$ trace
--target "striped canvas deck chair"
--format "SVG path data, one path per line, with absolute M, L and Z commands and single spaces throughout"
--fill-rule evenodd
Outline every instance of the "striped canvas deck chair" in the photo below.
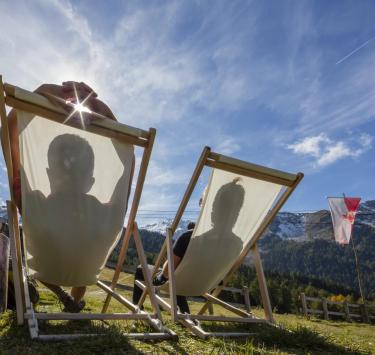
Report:
M 159 339 L 174 337 L 174 333 L 163 327 L 161 313 L 155 297 L 151 294 L 152 314 L 142 311 L 117 291 L 114 283 L 99 281 L 99 274 L 124 231 L 123 243 L 119 259 L 124 258 L 123 252 L 133 234 L 140 262 L 146 265 L 145 255 L 135 220 L 156 131 L 152 128 L 147 131 L 131 127 L 100 116 L 87 127 L 74 125 L 67 118 L 67 113 L 64 108 L 42 96 L 2 82 L 0 76 L 0 106 L 3 150 L 7 166 L 11 196 L 11 200 L 7 201 L 18 325 L 27 322 L 32 339 L 50 340 L 69 339 L 96 334 L 41 334 L 38 325 L 38 320 L 134 320 L 146 322 L 153 330 L 148 333 L 126 333 L 125 335 L 138 338 Z M 43 282 L 60 286 L 82 286 L 95 285 L 127 308 L 125 313 L 47 313 L 37 312 L 30 300 L 26 279 L 27 275 Z M 20 236 L 17 209 L 13 192 L 12 159 L 10 151 L 9 131 L 6 113 L 6 106 L 16 109 L 21 166 L 22 212 L 23 241 Z M 131 186 L 134 151 L 137 146 L 144 151 L 139 169 L 126 229 L 123 228 Z M 145 272 L 146 283 L 151 284 L 150 273 Z
M 169 302 L 157 295 L 158 301 L 162 308 L 170 312 L 172 319 L 187 327 L 195 334 L 203 338 L 211 336 L 248 336 L 249 332 L 210 332 L 203 329 L 200 322 L 205 321 L 255 323 L 261 322 L 274 323 L 268 292 L 258 249 L 256 243 L 303 177 L 302 173 L 295 175 L 252 164 L 212 152 L 206 146 L 199 160 L 173 222 L 167 232 L 166 240 L 158 257 L 154 270 L 154 275 L 167 255 L 169 270 L 169 281 L 160 288 L 169 292 Z M 264 320 L 257 318 L 253 314 L 221 300 L 217 297 L 225 287 L 233 274 L 240 266 L 250 251 L 255 265 L 265 316 Z M 207 187 L 203 195 L 203 201 L 198 219 L 184 257 L 174 273 L 172 243 L 172 238 L 204 166 L 212 169 Z M 181 314 L 177 308 L 176 295 L 187 296 L 203 296 L 207 301 L 197 314 Z M 212 315 L 213 304 L 218 305 L 233 313 L 232 317 Z M 136 282 L 144 291 L 139 304 L 143 302 L 146 294 L 149 290 L 146 285 L 138 281 Z M 208 309 L 211 314 L 204 314 Z

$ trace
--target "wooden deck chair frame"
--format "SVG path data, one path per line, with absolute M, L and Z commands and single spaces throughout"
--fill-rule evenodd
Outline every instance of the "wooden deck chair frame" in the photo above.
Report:
M 132 320 L 143 321 L 151 326 L 155 332 L 143 333 L 124 333 L 127 337 L 146 339 L 161 339 L 176 338 L 176 334 L 164 326 L 160 309 L 153 292 L 149 293 L 154 313 L 152 314 L 143 311 L 123 296 L 117 293 L 113 284 L 109 287 L 100 280 L 96 285 L 131 311 L 127 313 L 106 314 L 102 313 L 38 313 L 34 311 L 29 295 L 26 279 L 26 269 L 22 259 L 21 242 L 19 230 L 17 209 L 13 193 L 13 165 L 10 148 L 9 130 L 6 112 L 6 106 L 32 113 L 44 118 L 60 123 L 64 123 L 67 114 L 64 109 L 56 106 L 43 96 L 30 92 L 9 84 L 4 84 L 0 75 L 0 112 L 2 128 L 1 133 L 4 155 L 7 166 L 9 187 L 11 198 L 7 203 L 12 261 L 15 290 L 17 323 L 21 325 L 27 320 L 30 333 L 32 339 L 49 340 L 64 340 L 72 339 L 82 336 L 95 336 L 99 334 L 67 334 L 43 335 L 39 333 L 38 324 L 38 319 L 49 320 Z M 86 127 L 86 131 L 104 136 L 121 140 L 144 149 L 140 166 L 133 199 L 122 245 L 120 259 L 124 257 L 124 250 L 126 250 L 132 234 L 134 237 L 139 259 L 143 265 L 147 264 L 143 247 L 135 220 L 156 133 L 155 129 L 151 128 L 147 131 L 125 125 L 99 116 L 93 123 Z M 144 276 L 147 284 L 151 286 L 151 276 L 145 267 Z M 115 273 L 120 274 L 118 268 Z
M 198 321 L 253 323 L 262 323 L 275 324 L 274 320 L 264 273 L 258 248 L 256 243 L 265 231 L 281 208 L 303 178 L 303 173 L 291 174 L 253 164 L 212 152 L 209 147 L 205 147 L 196 166 L 174 219 L 167 231 L 167 237 L 157 258 L 153 272 L 154 276 L 167 255 L 169 271 L 169 303 L 157 295 L 157 299 L 162 309 L 170 312 L 172 320 L 185 326 L 196 335 L 202 338 L 214 336 L 230 337 L 247 336 L 252 333 L 232 332 L 210 332 L 204 331 Z M 287 188 L 280 194 L 270 210 L 256 231 L 253 238 L 245 247 L 221 283 L 210 294 L 206 293 L 202 296 L 206 298 L 206 302 L 197 314 L 182 314 L 178 311 L 176 297 L 173 260 L 172 239 L 201 173 L 205 166 L 282 185 Z M 218 296 L 227 284 L 236 270 L 240 267 L 250 251 L 255 265 L 260 292 L 265 314 L 265 319 L 258 318 L 246 311 L 221 300 Z M 235 314 L 235 317 L 214 316 L 212 304 L 218 305 Z M 137 281 L 138 285 L 144 290 L 138 305 L 142 305 L 146 295 L 150 290 L 143 282 Z M 204 314 L 208 309 L 209 315 Z

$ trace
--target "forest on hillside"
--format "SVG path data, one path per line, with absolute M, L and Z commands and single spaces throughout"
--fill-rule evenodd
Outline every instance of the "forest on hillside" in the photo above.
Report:
M 271 302 L 275 310 L 282 313 L 296 312 L 300 306 L 299 296 L 302 291 L 309 296 L 324 297 L 340 295 L 351 301 L 357 301 L 359 297 L 355 268 L 353 251 L 350 245 L 342 248 L 333 241 L 322 239 L 317 239 L 300 242 L 289 240 L 284 240 L 274 235 L 269 235 L 260 242 L 263 265 L 264 265 Z M 375 230 L 370 227 L 361 228 L 361 235 L 356 236 L 356 242 L 362 270 L 365 276 L 364 281 L 367 299 L 374 300 L 375 296 L 374 288 L 375 284 L 375 247 L 373 243 L 375 236 Z M 250 289 L 251 304 L 256 305 L 260 304 L 260 296 L 255 271 L 252 266 L 243 265 L 232 279 L 230 286 L 241 288 L 246 284 Z M 141 236 L 149 264 L 153 263 L 164 241 L 164 235 L 146 230 L 140 230 Z M 132 239 L 127 255 L 124 270 L 133 272 L 138 264 L 137 253 Z M 229 301 L 242 302 L 239 295 L 233 295 L 229 293 L 223 293 L 221 297 Z M 116 262 L 120 249 L 120 242 L 111 255 L 109 261 Z
M 274 235 L 272 235 L 260 240 L 260 245 L 262 252 L 262 259 L 265 270 L 273 272 L 275 270 L 283 274 L 297 273 L 304 276 L 317 278 L 353 289 L 357 293 L 359 293 L 358 283 L 353 249 L 351 244 L 343 246 L 338 245 L 334 240 L 317 239 L 301 242 L 290 240 L 284 240 Z M 355 246 L 357 251 L 365 294 L 368 299 L 375 299 L 375 229 L 367 225 L 359 226 L 354 226 L 353 233 Z

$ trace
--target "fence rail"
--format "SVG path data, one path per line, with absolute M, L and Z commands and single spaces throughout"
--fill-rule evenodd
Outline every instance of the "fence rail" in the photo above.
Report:
M 375 305 L 363 304 L 353 304 L 346 301 L 342 302 L 334 301 L 329 300 L 325 298 L 311 297 L 306 296 L 304 293 L 300 293 L 300 297 L 302 305 L 302 311 L 305 316 L 312 314 L 316 314 L 323 315 L 324 319 L 328 320 L 330 316 L 338 316 L 342 317 L 348 321 L 355 319 L 367 323 L 375 322 Z M 314 309 L 308 307 L 308 302 L 315 302 L 322 303 L 321 309 Z M 334 305 L 340 307 L 342 311 L 332 310 L 329 309 L 329 305 Z M 356 311 L 360 313 L 352 313 Z

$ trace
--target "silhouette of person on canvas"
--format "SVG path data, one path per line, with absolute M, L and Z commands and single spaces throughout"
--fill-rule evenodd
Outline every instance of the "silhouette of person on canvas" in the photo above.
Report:
M 224 245 L 231 244 L 231 248 L 230 252 L 226 251 L 226 253 L 220 261 L 224 263 L 227 259 L 232 260 L 232 255 L 237 256 L 243 245 L 241 238 L 234 234 L 233 230 L 244 202 L 245 191 L 243 187 L 237 183 L 241 180 L 238 177 L 231 182 L 220 187 L 215 197 L 212 208 L 211 217 L 212 229 L 201 235 L 202 241 L 205 243 L 219 243 L 219 245 Z
M 243 244 L 242 240 L 233 231 L 244 202 L 245 191 L 242 185 L 240 185 L 240 178 L 235 178 L 232 182 L 226 183 L 219 188 L 212 204 L 211 219 L 212 229 L 200 235 L 194 237 L 194 243 L 190 243 L 188 251 L 191 255 L 204 253 L 206 260 L 202 261 L 201 266 L 196 263 L 193 265 L 186 265 L 186 267 L 192 267 L 200 277 L 194 282 L 199 282 L 199 280 L 209 280 L 212 269 L 224 272 L 228 269 L 242 250 Z
M 23 209 L 24 217 L 31 221 L 25 229 L 29 253 L 32 257 L 28 261 L 29 267 L 37 272 L 35 277 L 44 283 L 58 294 L 60 286 L 76 286 L 76 292 L 84 294 L 86 285 L 73 285 L 66 281 L 61 281 L 61 285 L 53 285 L 52 280 L 56 279 L 69 280 L 73 274 L 86 275 L 97 275 L 105 261 L 109 250 L 120 231 L 115 229 L 122 224 L 126 210 L 127 191 L 123 187 L 129 177 L 130 167 L 125 166 L 123 159 L 124 171 L 117 184 L 108 203 L 102 203 L 95 196 L 88 194 L 95 181 L 93 176 L 94 168 L 94 152 L 89 143 L 82 137 L 72 134 L 65 134 L 54 137 L 48 149 L 48 161 L 47 174 L 49 179 L 51 193 L 46 197 L 40 190 L 31 190 L 25 173 L 21 168 L 22 181 L 26 188 L 25 195 L 25 203 L 29 204 L 29 208 Z M 101 220 L 114 222 L 109 225 L 100 222 Z M 83 305 L 78 302 L 76 311 Z M 118 152 L 120 159 L 124 156 Z M 69 311 L 75 310 L 74 305 Z M 56 277 L 56 271 L 61 274 Z M 99 265 L 97 259 L 102 260 Z
M 211 216 L 212 229 L 194 238 L 199 238 L 199 246 L 195 252 L 200 253 L 206 250 L 212 250 L 221 249 L 223 255 L 215 255 L 215 260 L 212 260 L 211 265 L 225 263 L 227 263 L 235 257 L 239 255 L 238 254 L 242 249 L 243 243 L 240 237 L 234 234 L 233 230 L 244 202 L 245 190 L 239 183 L 241 179 L 238 177 L 231 182 L 223 185 L 218 189 L 213 202 Z M 179 259 L 174 262 L 176 269 L 185 254 L 189 244 L 195 224 L 193 224 L 193 228 L 190 229 L 189 233 L 185 233 L 178 238 L 174 247 L 178 252 Z M 198 204 L 201 206 L 206 197 L 207 186 Z M 164 265 L 164 274 L 167 278 L 167 269 Z M 230 244 L 232 248 L 226 248 Z
M 210 279 L 211 269 L 226 270 L 242 250 L 243 244 L 241 238 L 234 234 L 233 230 L 244 202 L 245 190 L 239 183 L 241 179 L 238 177 L 231 182 L 223 185 L 218 189 L 213 202 L 211 215 L 212 229 L 201 235 L 195 237 L 197 242 L 189 244 L 195 227 L 195 223 L 190 223 L 188 230 L 179 237 L 175 242 L 173 248 L 173 253 L 174 267 L 177 270 L 185 255 L 189 246 L 190 246 L 189 252 L 206 255 L 209 261 L 202 264 L 184 265 L 189 268 L 192 267 L 198 276 L 194 281 L 201 280 Z M 166 261 L 153 280 L 154 286 L 160 286 L 168 281 L 168 262 Z M 177 295 L 177 303 L 181 313 L 191 313 L 185 296 Z M 133 298 L 133 303 L 138 304 L 142 294 L 142 290 L 134 281 Z M 141 266 L 139 265 L 136 271 L 134 280 L 144 280 L 143 273 Z M 206 198 L 207 190 L 207 186 L 199 202 L 200 207 Z M 152 272 L 154 267 L 149 265 L 150 272 Z

